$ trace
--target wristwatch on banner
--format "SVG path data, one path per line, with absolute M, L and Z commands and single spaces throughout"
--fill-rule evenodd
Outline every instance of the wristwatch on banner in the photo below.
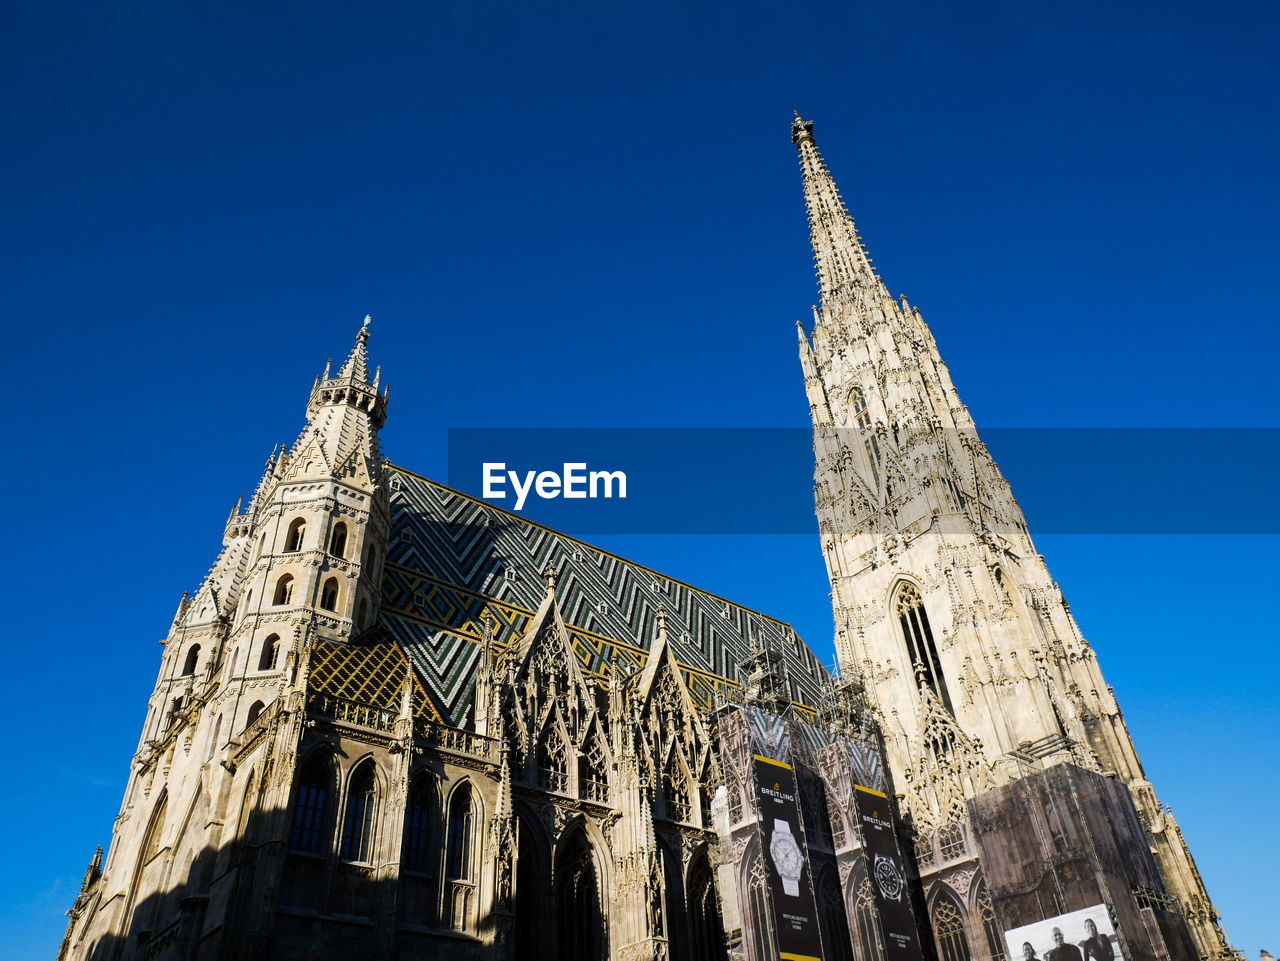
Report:
M 769 850 L 773 861 L 782 881 L 784 894 L 794 897 L 799 896 L 799 880 L 803 870 L 803 855 L 792 833 L 790 822 L 782 819 L 775 819 Z
M 904 886 L 903 877 L 894 859 L 876 854 L 873 870 L 875 880 L 882 894 L 886 899 L 896 901 L 900 899 Z

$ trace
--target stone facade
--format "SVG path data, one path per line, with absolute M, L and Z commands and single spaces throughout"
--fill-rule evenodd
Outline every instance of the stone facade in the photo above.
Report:
M 1231 953 L 1177 826 L 1146 781 L 1116 703 L 1031 539 L 1010 490 L 978 438 L 917 309 L 893 300 L 873 270 L 804 120 L 791 129 L 800 156 L 823 300 L 799 348 L 814 425 L 816 514 L 833 591 L 840 676 L 832 679 L 788 625 L 488 505 L 389 463 L 377 446 L 389 393 L 367 360 L 368 320 L 340 371 L 316 378 L 298 441 L 272 454 L 252 499 L 232 509 L 214 567 L 173 618 L 107 858 L 92 858 L 58 957 L 68 959 L 416 958 L 721 959 L 775 958 L 779 938 L 764 881 L 770 867 L 750 817 L 750 751 L 767 749 L 793 766 L 803 809 L 802 850 L 818 907 L 824 958 L 875 961 L 889 958 L 852 798 L 857 787 L 879 792 L 897 815 L 919 942 L 946 961 L 977 961 L 1002 955 L 1001 932 L 1046 906 L 1019 889 L 1020 878 L 1055 892 L 1065 871 L 1080 882 L 1047 907 L 1068 910 L 1096 895 L 1141 931 L 1125 944 L 1130 959 L 1218 957 Z M 1091 801 L 1040 828 L 1016 806 L 1041 781 L 1048 798 L 1064 784 Z M 1105 847 L 1105 824 L 1137 826 Z M 1035 844 L 1065 845 L 1043 860 Z M 1003 824 L 1031 824 L 1027 837 Z
M 814 430 L 816 512 L 832 589 L 837 655 L 845 681 L 866 691 L 883 735 L 887 765 L 929 864 L 947 865 L 924 876 L 947 914 L 978 866 L 966 823 L 970 798 L 1066 762 L 1128 785 L 1170 895 L 1187 919 L 1201 958 L 1231 952 L 1177 823 L 1147 781 L 1118 705 L 1059 588 L 1032 544 L 1024 517 L 960 398 L 919 309 L 893 297 L 875 270 L 813 138 L 812 124 L 796 116 L 791 135 L 799 154 L 821 295 L 810 331 L 800 332 L 800 355 Z M 986 900 L 969 912 L 991 913 Z M 960 879 L 959 889 L 945 890 L 951 877 Z

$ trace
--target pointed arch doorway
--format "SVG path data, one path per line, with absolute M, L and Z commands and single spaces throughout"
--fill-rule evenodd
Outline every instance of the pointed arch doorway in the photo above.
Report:
M 599 873 L 593 851 L 584 831 L 578 828 L 562 841 L 557 853 L 554 886 L 555 913 L 558 948 L 555 954 L 557 961 L 605 961 L 608 953 L 604 914 L 602 908 Z

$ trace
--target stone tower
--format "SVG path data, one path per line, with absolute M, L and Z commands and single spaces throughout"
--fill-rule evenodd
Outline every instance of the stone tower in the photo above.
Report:
M 377 432 L 385 419 L 387 392 L 367 370 L 368 317 L 349 356 L 335 376 L 327 369 L 314 383 L 307 407 L 307 425 L 291 448 L 274 451 L 247 508 L 238 500 L 226 521 L 221 552 L 196 592 L 182 599 L 163 645 L 161 662 L 105 864 L 98 853 L 90 864 L 59 957 L 79 957 L 91 942 L 100 957 L 194 956 L 214 913 L 232 935 L 211 953 L 221 957 L 247 956 L 247 944 L 260 937 L 262 896 L 279 864 L 269 844 L 258 851 L 242 843 L 249 825 L 226 820 L 229 799 L 252 798 L 263 811 L 280 811 L 289 805 L 297 746 L 303 734 L 308 651 L 318 640 L 344 641 L 370 625 L 377 614 L 379 567 L 385 555 L 389 517 Z M 257 770 L 236 760 L 269 741 L 271 762 Z M 272 832 L 266 824 L 253 828 L 262 837 Z
M 1022 512 L 978 434 L 918 309 L 894 298 L 878 275 L 813 138 L 812 124 L 796 116 L 791 132 L 799 157 L 821 297 L 809 334 L 799 325 L 800 355 L 814 431 L 816 513 L 832 591 L 837 658 L 846 683 L 865 691 L 881 728 L 887 765 L 917 832 L 931 832 L 965 820 L 967 799 L 1064 762 L 1117 779 L 1129 787 L 1168 889 L 1187 918 L 1201 957 L 1219 956 L 1228 950 L 1214 910 L 1181 833 L 1147 780 L 1117 704 L 1057 585 L 1033 545 Z

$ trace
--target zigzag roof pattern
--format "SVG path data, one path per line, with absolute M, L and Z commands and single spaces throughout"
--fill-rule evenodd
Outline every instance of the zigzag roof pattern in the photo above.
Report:
M 719 693 L 730 697 L 740 681 L 738 668 L 754 640 L 781 653 L 796 710 L 810 716 L 830 676 L 790 625 L 617 556 L 393 465 L 388 465 L 392 529 L 383 576 L 380 630 L 393 638 L 415 666 L 436 711 L 451 725 L 470 726 L 483 611 L 493 615 L 496 645 L 504 646 L 520 638 L 545 596 L 544 570 L 557 569 L 557 601 L 584 672 L 625 676 L 641 670 L 656 632 L 656 612 L 665 608 L 671 648 L 695 703 L 711 710 Z

